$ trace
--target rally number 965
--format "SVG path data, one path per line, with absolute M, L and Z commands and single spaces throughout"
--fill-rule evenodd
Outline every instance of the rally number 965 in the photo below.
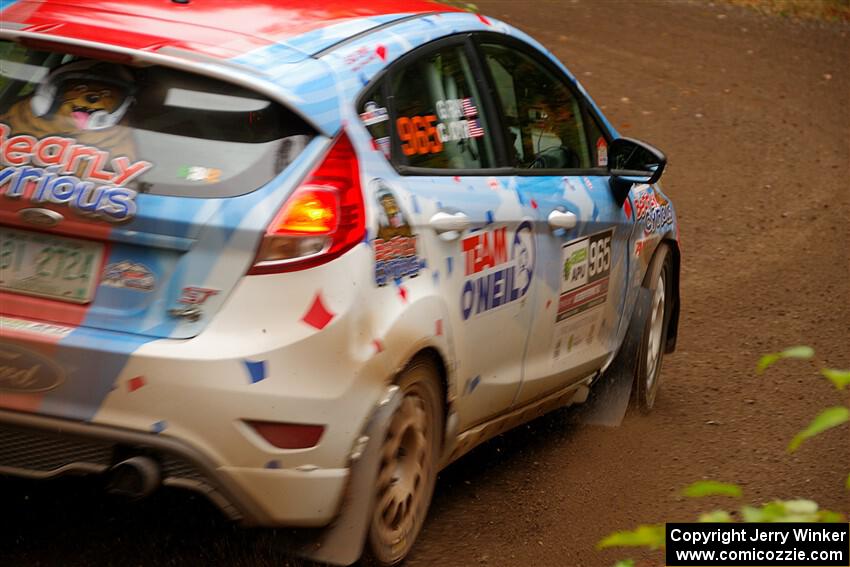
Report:
M 592 239 L 589 245 L 589 251 L 588 274 L 590 278 L 600 277 L 609 274 L 611 263 L 611 236 L 602 236 L 601 237 L 597 239 Z

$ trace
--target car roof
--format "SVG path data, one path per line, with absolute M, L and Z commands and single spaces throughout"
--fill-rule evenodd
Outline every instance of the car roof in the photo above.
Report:
M 26 42 L 29 47 L 48 49 L 67 49 L 86 57 L 103 57 L 107 51 L 122 61 L 166 65 L 203 74 L 252 89 L 290 107 L 326 136 L 336 132 L 341 124 L 340 103 L 343 98 L 351 99 L 374 75 L 395 58 L 420 44 L 450 34 L 477 31 L 507 33 L 546 51 L 541 45 L 520 31 L 500 21 L 428 0 L 140 0 L 125 3 L 118 0 L 0 0 L 0 38 Z M 323 56 L 341 50 L 342 62 Z M 369 47 L 380 56 L 371 57 L 363 42 L 377 44 Z M 352 65 L 347 65 L 352 49 L 359 50 Z M 330 72 L 338 72 L 343 84 L 337 84 Z M 366 60 L 359 58 L 366 48 Z
M 1 3 L 3 28 L 37 32 L 65 38 L 92 41 L 132 49 L 158 49 L 168 46 L 220 58 L 231 58 L 270 44 L 283 43 L 328 28 L 336 28 L 338 33 L 330 34 L 335 42 L 379 26 L 410 16 L 458 10 L 429 0 L 274 0 L 136 0 L 129 2 L 114 0 L 6 0 Z M 328 48 L 327 41 L 318 49 Z

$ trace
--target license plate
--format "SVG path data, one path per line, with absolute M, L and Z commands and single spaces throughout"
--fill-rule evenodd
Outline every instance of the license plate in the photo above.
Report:
M 0 227 L 0 289 L 17 293 L 50 298 L 76 303 L 87 303 L 91 301 L 98 278 L 99 270 L 102 262 L 104 246 L 100 243 Z

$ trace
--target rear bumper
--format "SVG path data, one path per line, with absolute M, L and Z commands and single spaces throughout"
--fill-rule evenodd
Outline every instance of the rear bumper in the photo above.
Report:
M 140 454 L 152 457 L 160 464 L 163 485 L 187 489 L 203 494 L 229 518 L 250 525 L 265 525 L 320 526 L 328 523 L 335 515 L 348 478 L 348 469 L 283 470 L 217 466 L 200 452 L 182 441 L 162 435 L 143 433 L 119 428 L 0 410 L 0 474 L 36 479 L 46 479 L 67 474 L 102 474 L 120 460 Z
M 36 321 L 20 320 L 20 326 L 0 328 L 0 356 L 14 357 L 19 374 L 50 367 L 55 374 L 44 390 L 0 390 L 0 474 L 45 478 L 65 473 L 101 473 L 133 451 L 154 455 L 165 475 L 165 484 L 192 489 L 208 495 L 231 517 L 253 525 L 307 527 L 327 526 L 339 512 L 358 440 L 397 363 L 388 357 L 376 357 L 371 334 L 361 334 L 365 303 L 346 296 L 334 303 L 336 287 L 354 288 L 333 263 L 322 267 L 335 272 L 323 289 L 334 320 L 318 326 L 299 321 L 316 297 L 315 283 L 299 298 L 309 274 L 296 273 L 286 300 L 269 301 L 282 282 L 276 275 L 244 279 L 204 332 L 192 339 L 158 339 L 79 326 L 57 335 L 45 333 Z M 313 446 L 275 445 L 250 425 L 254 422 L 323 426 L 323 433 Z M 192 475 L 169 473 L 171 461 L 191 464 Z

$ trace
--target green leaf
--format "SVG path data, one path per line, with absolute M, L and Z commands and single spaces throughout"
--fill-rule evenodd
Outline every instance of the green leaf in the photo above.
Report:
M 698 521 L 704 523 L 729 523 L 733 521 L 732 517 L 727 511 L 721 510 L 716 510 L 708 513 L 701 514 Z
M 640 525 L 635 531 L 620 531 L 610 534 L 597 544 L 597 549 L 603 549 L 613 547 L 647 547 L 653 550 L 663 547 L 665 542 L 665 529 L 663 524 L 656 524 L 654 525 Z
M 736 498 L 740 498 L 743 494 L 742 490 L 738 485 L 709 480 L 707 481 L 698 481 L 690 485 L 683 490 L 683 495 L 688 497 L 695 498 L 713 496 L 728 496 Z
M 819 521 L 825 523 L 834 523 L 845 522 L 846 520 L 843 514 L 832 511 L 826 510 L 822 510 L 818 513 L 820 514 Z
M 757 374 L 761 374 L 770 366 L 782 358 L 779 353 L 771 353 L 762 356 L 757 365 L 756 370 Z
M 635 563 L 632 559 L 624 559 L 626 560 L 621 560 L 616 563 L 613 567 L 634 567 Z
M 815 502 L 807 500 L 791 500 L 789 501 L 775 501 L 767 503 L 760 508 L 746 507 L 742 510 L 742 516 L 745 522 L 813 522 L 822 521 L 823 512 L 818 510 L 818 506 Z
M 795 346 L 778 353 L 772 353 L 762 356 L 757 365 L 756 370 L 757 374 L 761 374 L 769 367 L 779 360 L 787 358 L 802 359 L 811 359 L 814 355 L 814 351 L 811 347 L 805 346 Z
M 790 453 L 796 451 L 803 442 L 827 430 L 837 426 L 850 420 L 850 409 L 843 406 L 834 406 L 824 410 L 817 416 L 812 421 L 807 427 L 796 435 L 789 444 L 787 450 Z
M 741 515 L 744 522 L 750 523 L 754 523 L 766 521 L 765 517 L 766 515 L 762 509 L 757 508 L 749 506 L 746 506 L 741 509 Z
M 784 502 L 785 509 L 787 514 L 814 514 L 818 512 L 819 507 L 816 502 L 809 500 L 789 500 Z
M 781 352 L 780 354 L 782 358 L 811 359 L 815 353 L 813 348 L 808 346 L 794 346 L 796 347 L 791 347 Z
M 850 385 L 850 370 L 842 370 L 825 368 L 821 370 L 821 374 L 831 381 L 837 389 L 843 389 L 849 385 Z

